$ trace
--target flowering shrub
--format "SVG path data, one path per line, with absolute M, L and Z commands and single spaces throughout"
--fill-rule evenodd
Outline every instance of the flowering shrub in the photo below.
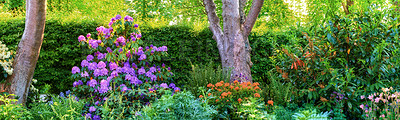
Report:
M 207 85 L 208 91 L 204 94 L 199 96 L 199 98 L 206 99 L 211 105 L 215 105 L 219 113 L 224 115 L 227 118 L 226 113 L 230 112 L 234 114 L 237 110 L 233 109 L 239 107 L 244 101 L 248 101 L 250 97 L 251 98 L 263 99 L 260 95 L 262 90 L 260 89 L 259 84 L 258 82 L 254 83 L 246 82 L 238 82 L 241 80 L 234 80 L 234 84 L 228 83 L 223 82 L 225 81 L 221 81 L 215 84 L 208 83 L 210 84 Z M 243 78 L 245 77 L 239 76 L 239 78 Z
M 3 45 L 1 41 L 0 42 L 0 64 L 2 68 L 1 70 L 0 68 L 0 72 L 4 75 L 0 75 L 0 80 L 4 80 L 8 75 L 12 75 L 13 70 L 12 66 L 13 60 L 13 51 L 9 51 L 8 46 L 7 48 L 5 44 L 4 43 Z M 3 77 L 5 78 L 2 78 Z
M 108 25 L 109 29 L 102 26 L 97 28 L 97 37 L 91 35 L 90 33 L 85 36 L 82 35 L 77 38 L 81 46 L 87 46 L 94 54 L 89 55 L 81 62 L 80 67 L 76 66 L 72 67 L 72 77 L 76 80 L 73 84 L 73 94 L 80 98 L 87 99 L 89 103 L 85 106 L 84 115 L 88 118 L 98 119 L 102 112 L 98 109 L 102 106 L 107 99 L 110 108 L 121 108 L 116 101 L 122 99 L 124 110 L 119 113 L 114 113 L 118 115 L 123 114 L 122 119 L 129 116 L 129 112 L 139 108 L 157 98 L 161 95 L 158 89 L 162 88 L 176 92 L 180 91 L 180 87 L 176 87 L 174 83 L 166 84 L 172 81 L 173 74 L 170 67 L 167 68 L 164 63 L 161 65 L 155 65 L 155 61 L 161 61 L 161 58 L 168 55 L 166 46 L 158 47 L 153 45 L 142 47 L 141 34 L 137 24 L 133 24 L 133 18 L 129 16 L 122 17 L 118 15 L 112 18 Z M 113 97 L 108 96 L 115 93 Z M 118 95 L 124 98 L 117 98 Z
M 363 113 L 363 117 L 364 117 L 369 120 L 374 119 L 385 119 L 383 120 L 390 119 L 400 119 L 400 114 L 399 116 L 400 108 L 400 103 L 399 105 L 400 99 L 400 92 L 394 91 L 392 87 L 388 88 L 382 88 L 383 92 L 379 93 L 375 93 L 368 95 L 368 97 L 363 95 L 360 99 L 365 100 L 368 102 L 365 104 L 361 104 L 359 107 L 362 109 Z

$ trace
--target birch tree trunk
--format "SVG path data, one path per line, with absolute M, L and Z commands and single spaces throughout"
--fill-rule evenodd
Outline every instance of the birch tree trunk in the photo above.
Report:
M 6 83 L 11 83 L 7 90 L 8 93 L 14 94 L 19 97 L 17 104 L 23 103 L 25 105 L 28 94 L 29 89 L 39 55 L 41 46 L 43 41 L 43 37 L 44 31 L 45 26 L 46 0 L 26 0 L 26 14 L 25 27 L 23 35 L 18 47 L 17 53 L 14 59 L 15 59 L 13 65 L 14 70 L 12 76 L 8 77 Z
M 213 39 L 216 40 L 223 68 L 226 69 L 232 69 L 231 76 L 231 82 L 235 79 L 242 75 L 247 79 L 243 80 L 252 82 L 251 69 L 252 64 L 250 56 L 251 48 L 248 39 L 250 33 L 258 16 L 264 1 L 265 0 L 253 0 L 252 5 L 249 12 L 247 18 L 243 9 L 247 2 L 247 0 L 222 0 L 223 5 L 222 8 L 223 30 L 221 29 L 220 24 L 220 18 L 217 16 L 215 3 L 211 0 L 203 0 L 206 10 L 210 26 L 209 27 L 213 34 Z

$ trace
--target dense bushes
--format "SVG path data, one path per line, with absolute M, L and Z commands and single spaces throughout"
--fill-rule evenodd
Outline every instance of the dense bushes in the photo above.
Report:
M 399 33 L 396 27 L 390 28 L 396 21 L 391 18 L 387 12 L 383 11 L 368 11 L 370 12 L 352 14 L 348 17 L 337 16 L 314 32 L 303 33 L 304 37 L 296 42 L 302 41 L 306 41 L 308 44 L 295 43 L 275 49 L 277 59 L 275 72 L 279 74 L 281 84 L 290 84 L 293 95 L 290 102 L 301 105 L 307 103 L 313 104 L 323 111 L 333 111 L 333 119 L 344 119 L 343 116 L 349 119 L 360 118 L 362 111 L 356 107 L 362 104 L 360 96 L 369 94 L 382 88 L 391 86 L 398 89 L 399 64 L 400 64 L 399 58 L 400 54 L 398 50 L 399 44 Z M 385 21 L 385 17 L 392 19 Z
M 82 58 L 76 56 L 82 56 L 88 52 L 75 44 L 79 35 L 88 31 L 93 31 L 98 26 L 102 24 L 83 21 L 79 22 L 59 22 L 52 20 L 47 20 L 44 35 L 44 40 L 42 46 L 40 55 L 35 72 L 34 78 L 38 80 L 37 88 L 42 89 L 45 83 L 52 86 L 51 93 L 58 93 L 66 90 L 72 87 L 71 82 L 73 82 L 69 76 L 71 66 L 78 64 Z M 189 63 L 190 61 L 194 64 L 206 64 L 212 61 L 218 65 L 220 61 L 216 43 L 212 38 L 212 33 L 207 28 L 198 32 L 188 26 L 177 26 L 158 27 L 154 28 L 144 27 L 140 30 L 144 37 L 142 39 L 147 46 L 151 44 L 158 46 L 162 45 L 173 46 L 168 49 L 169 53 L 165 63 L 170 65 L 174 70 L 176 83 L 182 85 L 187 78 L 187 76 L 192 67 Z M 274 67 L 270 63 L 268 56 L 272 54 L 271 49 L 273 48 L 272 44 L 285 43 L 292 36 L 284 34 L 276 34 L 268 32 L 262 35 L 252 34 L 249 38 L 253 49 L 252 54 L 252 60 L 254 64 L 252 71 L 255 81 L 264 81 L 266 78 L 265 72 Z M 21 39 L 24 27 L 24 20 L 11 20 L 0 23 L 0 37 L 0 41 L 3 41 L 11 50 L 16 50 L 18 42 Z

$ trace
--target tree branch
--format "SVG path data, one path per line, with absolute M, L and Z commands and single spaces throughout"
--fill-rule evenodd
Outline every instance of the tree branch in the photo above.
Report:
M 263 5 L 264 0 L 253 0 L 252 5 L 249 12 L 244 24 L 244 29 L 242 30 L 244 30 L 243 34 L 244 32 L 244 37 L 248 37 L 248 36 L 250 33 L 255 23 L 255 21 L 256 21 L 260 11 L 261 11 L 261 9 Z
M 222 36 L 223 36 L 221 28 L 219 24 L 220 20 L 221 19 L 217 16 L 216 11 L 216 7 L 214 2 L 212 1 L 214 0 L 203 0 L 205 7 L 208 18 L 208 20 L 210 25 L 210 29 L 213 33 L 217 41 L 218 46 L 220 46 L 218 41 L 221 40 L 222 40 Z

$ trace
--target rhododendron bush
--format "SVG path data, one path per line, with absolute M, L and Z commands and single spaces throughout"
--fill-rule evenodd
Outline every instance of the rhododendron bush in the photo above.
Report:
M 122 17 L 118 15 L 112 18 L 108 25 L 108 28 L 101 26 L 96 29 L 98 34 L 94 35 L 88 34 L 85 36 L 82 35 L 78 37 L 79 44 L 88 48 L 93 54 L 87 55 L 86 59 L 82 60 L 81 65 L 72 67 L 72 77 L 76 80 L 73 84 L 73 94 L 81 99 L 85 99 L 90 102 L 86 106 L 83 114 L 88 118 L 98 119 L 101 113 L 100 109 L 106 101 L 109 108 L 121 108 L 121 103 L 113 103 L 121 100 L 123 104 L 123 109 L 121 113 L 114 113 L 119 115 L 123 114 L 122 118 L 127 117 L 131 117 L 131 111 L 138 110 L 144 105 L 148 104 L 160 96 L 165 92 L 177 92 L 181 89 L 176 87 L 172 80 L 173 73 L 164 63 L 160 64 L 163 57 L 166 57 L 168 48 L 165 46 L 141 46 L 143 43 L 138 25 L 133 23 L 133 18 L 129 16 Z M 115 98 L 115 96 L 123 96 L 123 98 Z

